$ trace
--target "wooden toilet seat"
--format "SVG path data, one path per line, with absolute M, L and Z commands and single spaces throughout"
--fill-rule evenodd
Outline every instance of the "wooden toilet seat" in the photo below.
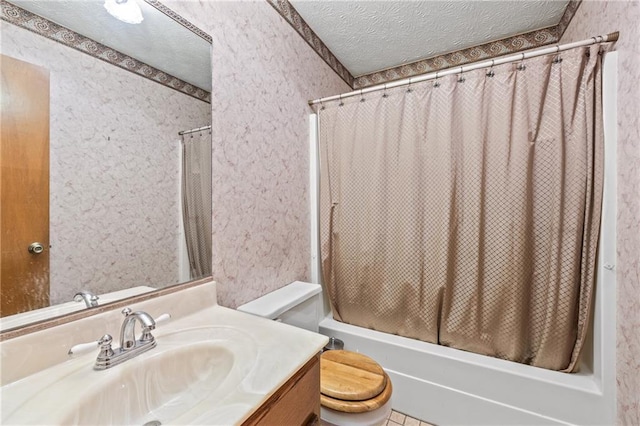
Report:
M 341 412 L 360 413 L 374 410 L 381 407 L 390 399 L 392 391 L 391 382 L 384 370 L 372 359 L 364 355 L 350 351 L 338 350 L 325 351 L 321 356 L 321 405 Z

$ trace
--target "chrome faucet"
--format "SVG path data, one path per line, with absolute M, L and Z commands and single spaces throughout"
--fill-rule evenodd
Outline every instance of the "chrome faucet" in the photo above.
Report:
M 99 370 L 107 369 L 143 353 L 155 347 L 156 343 L 155 339 L 151 333 L 155 328 L 155 320 L 148 314 L 142 311 L 132 312 L 130 308 L 125 308 L 122 312 L 125 317 L 121 326 L 120 341 L 120 347 L 114 350 L 111 346 L 113 338 L 108 334 L 104 335 L 99 341 L 100 351 L 95 364 L 94 369 Z M 142 334 L 139 340 L 135 338 L 135 322 L 140 322 L 142 329 Z
M 75 293 L 73 300 L 76 302 L 84 301 L 87 308 L 95 307 L 99 305 L 98 304 L 99 297 L 89 291 L 83 291 L 85 290 Z
M 139 321 L 142 327 L 143 331 L 140 341 L 145 343 L 153 340 L 155 346 L 155 340 L 151 334 L 150 331 L 155 329 L 155 321 L 151 316 L 146 313 L 141 311 L 133 312 L 128 308 L 126 308 L 121 312 L 126 316 L 121 327 L 120 340 L 120 347 L 126 350 L 128 350 L 135 347 L 136 343 L 135 334 L 135 324 L 136 320 Z

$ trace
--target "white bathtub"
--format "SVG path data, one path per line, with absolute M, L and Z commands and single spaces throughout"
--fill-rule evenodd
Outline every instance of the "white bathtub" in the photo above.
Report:
M 583 424 L 610 424 L 614 422 L 598 380 L 592 371 L 584 370 L 576 374 L 561 373 L 493 358 L 362 328 L 338 322 L 329 317 L 320 322 L 320 333 L 339 338 L 345 342 L 345 349 L 364 353 L 379 362 L 390 376 L 394 387 L 393 400 L 393 409 L 414 417 L 439 425 L 460 424 L 473 425 L 490 424 L 494 425 Z

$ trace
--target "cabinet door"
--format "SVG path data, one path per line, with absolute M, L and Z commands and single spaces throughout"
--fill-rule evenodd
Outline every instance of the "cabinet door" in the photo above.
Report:
M 319 356 L 315 356 L 278 390 L 242 424 L 246 426 L 252 425 L 271 426 L 297 426 L 319 424 L 320 414 L 320 373 Z

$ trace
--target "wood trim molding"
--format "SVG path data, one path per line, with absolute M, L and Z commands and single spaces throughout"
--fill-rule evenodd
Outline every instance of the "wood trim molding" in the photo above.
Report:
M 267 0 L 317 53 L 346 82 L 354 89 L 359 89 L 427 73 L 463 65 L 535 48 L 558 42 L 575 14 L 582 0 L 570 0 L 561 19 L 557 25 L 506 38 L 469 48 L 451 52 L 414 62 L 356 77 L 352 76 L 323 43 L 294 8 L 288 0 Z
M 1 13 L 0 19 L 84 53 L 145 78 L 210 104 L 211 100 L 211 93 L 138 60 L 106 46 L 96 41 L 10 3 L 5 0 L 0 0 Z M 151 0 L 147 3 L 173 19 L 178 15 L 165 6 L 161 8 L 158 1 Z M 202 38 L 205 34 L 201 30 L 193 31 L 198 28 L 182 18 L 179 23 L 192 31 Z M 205 40 L 212 42 L 210 38 Z

